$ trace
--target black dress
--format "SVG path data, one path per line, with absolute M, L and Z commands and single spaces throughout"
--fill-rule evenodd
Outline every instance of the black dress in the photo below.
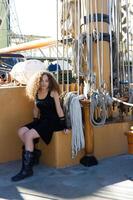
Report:
M 44 141 L 47 144 L 51 143 L 50 142 L 54 131 L 59 131 L 64 129 L 64 128 L 61 123 L 56 110 L 54 98 L 50 96 L 50 92 L 48 92 L 47 96 L 43 99 L 39 99 L 37 94 L 36 98 L 35 103 L 36 101 L 36 106 L 39 108 L 40 112 L 40 119 L 38 121 L 34 121 L 30 123 L 25 125 L 27 128 L 32 129 L 32 128 L 35 129 L 40 136 Z

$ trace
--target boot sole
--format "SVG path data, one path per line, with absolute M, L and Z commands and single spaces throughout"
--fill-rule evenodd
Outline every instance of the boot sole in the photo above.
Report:
M 15 182 L 20 181 L 26 178 L 33 176 L 33 173 L 32 173 L 30 174 L 29 174 L 19 178 L 20 177 L 17 178 L 13 177 L 12 176 L 11 181 Z

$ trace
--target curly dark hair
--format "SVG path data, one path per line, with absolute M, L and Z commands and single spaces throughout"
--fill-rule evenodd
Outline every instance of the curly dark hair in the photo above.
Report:
M 59 85 L 55 78 L 50 72 L 46 71 L 42 71 L 35 73 L 30 79 L 26 87 L 26 93 L 29 98 L 29 99 L 34 100 L 35 100 L 36 96 L 37 93 L 40 87 L 40 83 L 42 79 L 43 76 L 46 75 L 48 76 L 49 84 L 49 89 L 50 93 L 52 91 L 57 91 L 60 95 L 60 90 Z

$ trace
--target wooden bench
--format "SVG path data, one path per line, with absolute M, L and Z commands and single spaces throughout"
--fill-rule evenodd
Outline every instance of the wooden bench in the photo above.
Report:
M 40 145 L 38 145 L 42 152 L 41 161 L 43 163 L 48 166 L 53 167 L 61 168 L 64 167 L 75 165 L 80 163 L 80 159 L 84 156 L 85 152 L 84 149 L 77 153 L 79 154 L 73 159 L 72 158 L 71 142 L 72 134 L 70 130 L 70 132 L 66 134 L 62 131 L 58 131 L 60 132 L 54 132 L 52 139 L 49 145 L 46 145 L 41 139 L 39 144 Z

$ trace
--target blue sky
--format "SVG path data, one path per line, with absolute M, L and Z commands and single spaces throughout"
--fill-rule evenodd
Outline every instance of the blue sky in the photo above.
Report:
M 57 29 L 56 26 L 56 0 L 13 0 L 15 1 L 16 9 L 19 21 L 19 23 L 22 34 L 27 34 L 42 35 L 47 36 L 45 35 L 51 36 L 55 36 L 56 34 Z

